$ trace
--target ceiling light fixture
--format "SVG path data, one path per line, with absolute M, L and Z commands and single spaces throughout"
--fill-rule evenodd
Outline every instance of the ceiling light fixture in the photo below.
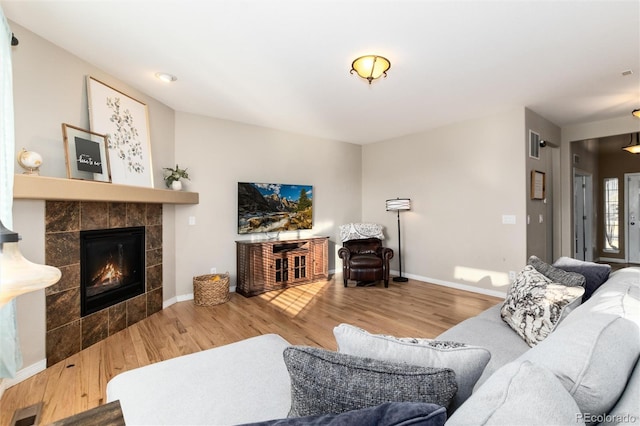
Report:
M 638 109 L 636 109 L 632 111 L 632 116 L 637 117 L 635 118 L 640 118 L 640 108 Z
M 173 75 L 168 73 L 163 73 L 159 72 L 155 74 L 156 78 L 157 78 L 162 81 L 168 83 L 177 81 L 177 77 Z
M 352 62 L 352 68 L 350 71 L 351 75 L 355 71 L 359 76 L 367 80 L 371 84 L 372 80 L 377 79 L 384 75 L 385 78 L 391 65 L 389 60 L 381 56 L 373 55 L 365 55 L 367 56 L 362 56 L 356 59 Z
M 631 153 L 636 154 L 640 154 L 640 133 L 636 133 L 636 141 L 634 145 L 633 140 L 633 133 L 629 136 L 631 136 L 630 141 L 628 145 L 622 148 L 624 150 Z

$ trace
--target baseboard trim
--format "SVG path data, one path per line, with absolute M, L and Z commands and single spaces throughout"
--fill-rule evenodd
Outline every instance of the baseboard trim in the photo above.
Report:
M 165 309 L 174 304 L 178 301 L 176 297 L 174 297 L 162 302 L 163 303 L 163 309 Z
M 419 281 L 436 284 L 442 286 L 475 293 L 496 297 L 504 299 L 506 296 L 506 292 L 481 288 L 469 285 L 451 282 L 412 274 L 403 274 L 403 276 Z M 193 293 L 180 295 L 163 302 L 163 309 L 168 307 L 178 302 L 186 301 L 195 299 Z M 236 286 L 231 286 L 229 292 L 236 292 Z M 391 270 L 390 272 L 398 276 L 398 271 Z M 335 270 L 329 270 L 330 275 L 335 274 Z
M 24 368 L 17 371 L 14 378 L 8 378 L 0 379 L 0 397 L 1 399 L 5 390 L 43 371 L 47 368 L 47 363 L 46 358 L 44 359 Z
M 411 274 L 404 274 L 403 272 L 403 276 L 414 280 L 421 281 L 426 283 L 430 283 L 442 286 L 475 293 L 496 297 L 504 299 L 506 296 L 506 292 L 482 288 L 470 285 L 452 282 L 438 279 L 434 278 Z M 397 274 L 397 271 L 390 271 L 393 273 Z
M 614 263 L 618 263 L 622 264 L 627 263 L 625 259 L 616 258 L 600 257 L 599 256 L 598 261 L 603 262 Z

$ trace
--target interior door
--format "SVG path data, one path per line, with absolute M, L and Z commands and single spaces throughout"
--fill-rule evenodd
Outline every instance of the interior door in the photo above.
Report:
M 640 263 L 640 173 L 635 173 L 631 174 L 625 174 L 626 192 L 625 197 L 626 225 L 626 246 L 627 262 L 632 263 Z
M 574 258 L 580 260 L 593 261 L 592 244 L 592 214 L 593 210 L 592 205 L 592 176 L 587 173 L 574 170 Z

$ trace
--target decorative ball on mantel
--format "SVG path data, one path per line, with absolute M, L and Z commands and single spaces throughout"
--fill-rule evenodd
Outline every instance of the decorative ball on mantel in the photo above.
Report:
M 39 153 L 32 151 L 28 151 L 24 148 L 18 153 L 17 160 L 18 164 L 26 171 L 22 174 L 35 175 L 39 175 L 39 168 L 42 164 L 42 157 Z

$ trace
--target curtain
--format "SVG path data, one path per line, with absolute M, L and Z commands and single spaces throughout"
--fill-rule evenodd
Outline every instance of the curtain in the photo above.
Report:
M 14 174 L 15 141 L 14 132 L 13 89 L 11 54 L 11 42 L 12 34 L 5 16 L 0 5 L 0 217 L 3 223 L 7 228 L 12 229 L 13 178 Z M 13 378 L 18 370 L 22 365 L 22 358 L 19 345 L 16 318 L 16 308 L 14 300 L 0 308 L 0 378 Z

